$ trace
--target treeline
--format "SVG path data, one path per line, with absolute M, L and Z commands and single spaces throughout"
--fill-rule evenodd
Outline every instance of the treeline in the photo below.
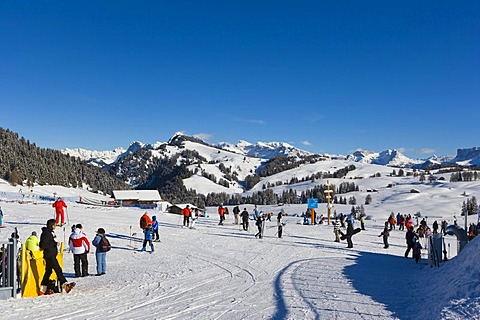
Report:
M 210 193 L 206 196 L 202 195 L 197 195 L 191 201 L 196 201 L 207 206 L 217 206 L 221 204 L 228 205 L 253 204 L 266 205 L 275 205 L 280 203 L 287 204 L 298 204 L 307 203 L 307 199 L 312 198 L 317 198 L 319 203 L 327 203 L 326 193 L 327 187 L 326 185 L 318 185 L 311 189 L 306 190 L 299 193 L 293 189 L 285 190 L 280 194 L 275 194 L 272 189 L 268 189 L 253 193 L 247 196 L 237 194 L 233 195 L 230 195 L 226 193 Z M 343 182 L 337 187 L 334 185 L 330 185 L 330 191 L 332 189 L 330 202 L 336 204 L 356 204 L 356 199 L 353 197 L 343 197 L 339 195 L 341 194 L 360 190 L 354 183 Z
M 265 177 L 269 176 L 291 169 L 297 168 L 303 164 L 314 163 L 325 159 L 319 155 L 309 155 L 311 156 L 306 156 L 299 159 L 292 157 L 286 157 L 278 156 L 268 161 L 258 170 L 257 174 L 261 177 Z
M 85 184 L 89 186 L 93 192 L 100 191 L 111 194 L 111 190 L 117 190 L 130 189 L 129 185 L 113 176 L 106 171 L 88 164 L 78 158 L 72 157 L 63 154 L 58 150 L 40 148 L 30 141 L 7 129 L 0 128 L 0 177 L 5 180 L 9 181 L 12 185 L 20 185 L 25 184 L 31 188 L 35 183 L 42 185 L 59 185 L 67 187 L 81 187 Z

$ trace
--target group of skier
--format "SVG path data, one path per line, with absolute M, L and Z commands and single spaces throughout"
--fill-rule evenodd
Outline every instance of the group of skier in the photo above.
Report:
M 140 227 L 143 231 L 144 235 L 144 239 L 141 251 L 145 253 L 147 244 L 150 246 L 151 252 L 155 252 L 153 242 L 160 242 L 159 235 L 159 231 L 158 233 L 159 226 L 157 218 L 154 214 L 151 219 L 146 211 L 140 218 Z M 190 217 L 190 211 L 187 217 L 184 213 L 184 219 Z M 189 209 L 187 205 L 187 209 Z M 188 227 L 188 222 L 187 225 Z
M 37 295 L 48 295 L 62 290 L 68 293 L 75 286 L 76 282 L 68 282 L 64 275 L 57 258 L 60 241 L 57 242 L 56 227 L 65 225 L 65 215 L 64 208 L 68 207 L 60 197 L 52 205 L 55 210 L 55 218 L 48 219 L 45 226 L 41 230 L 40 238 L 37 237 L 37 232 L 34 230 L 25 242 L 25 249 L 27 252 L 42 251 L 45 262 L 45 272 L 40 283 L 41 287 Z M 96 248 L 96 252 L 97 276 L 106 274 L 106 252 L 110 250 L 111 246 L 109 241 L 105 235 L 105 229 L 99 227 L 91 243 L 83 230 L 82 224 L 78 223 L 71 226 L 71 233 L 68 239 L 69 250 L 73 254 L 74 266 L 74 273 L 75 277 L 84 277 L 89 276 L 88 267 L 88 254 L 91 249 L 91 244 Z M 50 279 L 53 271 L 57 277 L 58 284 Z M 19 238 L 18 233 L 15 237 L 19 242 Z M 65 227 L 62 231 L 65 232 Z
M 257 205 L 253 208 L 252 219 L 250 217 L 250 215 L 246 208 L 243 208 L 243 211 L 240 211 L 240 207 L 238 205 L 233 208 L 234 220 L 233 224 L 240 224 L 240 219 L 244 231 L 249 231 L 249 220 L 253 220 L 259 231 L 255 235 L 256 238 L 262 239 L 264 234 L 265 226 L 266 221 L 271 221 L 272 213 L 265 213 L 259 210 Z M 219 216 L 219 225 L 223 225 L 226 220 L 226 216 L 228 213 L 228 208 L 222 204 L 217 207 L 217 209 Z M 280 238 L 282 238 L 283 230 L 285 223 L 283 220 L 283 213 L 279 212 L 277 216 L 277 231 L 276 235 Z

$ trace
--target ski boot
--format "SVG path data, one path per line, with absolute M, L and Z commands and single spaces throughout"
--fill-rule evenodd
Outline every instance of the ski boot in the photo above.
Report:
M 76 284 L 75 282 L 69 282 L 71 283 L 66 283 L 62 284 L 62 289 L 67 293 L 69 293 Z

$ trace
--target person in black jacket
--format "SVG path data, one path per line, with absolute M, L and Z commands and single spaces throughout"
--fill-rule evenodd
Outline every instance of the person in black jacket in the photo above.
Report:
M 349 219 L 347 219 L 347 227 L 346 232 L 347 248 L 353 248 L 353 245 L 352 238 L 354 231 L 353 225 Z
M 249 223 L 249 214 L 245 207 L 241 214 L 242 220 L 243 229 L 244 231 L 248 231 Z
M 43 250 L 43 254 L 46 265 L 45 273 L 41 283 L 43 287 L 43 291 L 40 292 L 40 295 L 47 293 L 46 288 L 50 280 L 49 280 L 53 270 L 55 271 L 58 280 L 62 288 L 68 293 L 75 286 L 75 282 L 67 283 L 66 279 L 63 274 L 62 270 L 58 262 L 56 257 L 58 253 L 57 243 L 55 240 L 54 230 L 55 230 L 57 224 L 55 219 L 49 219 L 46 224 L 46 227 L 42 227 L 42 233 L 40 239 L 39 247 Z
M 263 215 L 259 215 L 257 218 L 256 223 L 257 228 L 258 226 L 258 233 L 254 236 L 257 238 L 262 239 L 263 234 L 263 229 L 264 219 Z
M 406 233 L 406 237 L 405 235 L 406 240 L 407 248 L 404 255 L 407 258 L 410 251 L 411 249 L 412 251 L 412 258 L 414 258 L 413 251 L 415 243 L 414 237 L 415 239 L 415 236 L 418 240 L 418 236 L 415 234 L 413 225 L 411 226 Z

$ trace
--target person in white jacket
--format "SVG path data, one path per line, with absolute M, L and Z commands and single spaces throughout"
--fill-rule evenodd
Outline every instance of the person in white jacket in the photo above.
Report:
M 90 250 L 90 243 L 86 235 L 83 233 L 81 224 L 77 224 L 73 230 L 69 238 L 69 245 L 70 249 L 74 256 L 74 265 L 75 277 L 85 277 L 89 275 L 88 270 L 88 260 L 87 255 Z

